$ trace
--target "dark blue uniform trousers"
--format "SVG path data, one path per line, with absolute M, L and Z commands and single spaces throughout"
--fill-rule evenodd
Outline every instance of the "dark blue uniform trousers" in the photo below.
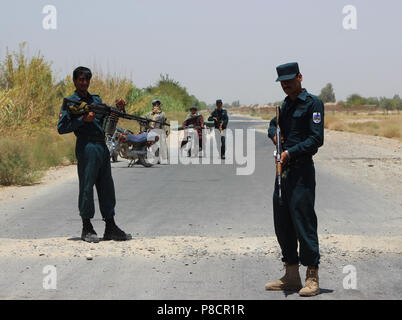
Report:
M 96 186 L 101 214 L 104 219 L 112 218 L 115 214 L 114 208 L 116 203 L 115 194 L 114 183 L 112 178 L 110 160 L 109 150 L 104 142 L 92 142 L 81 139 L 77 139 L 76 150 L 77 164 L 79 180 L 79 194 L 78 205 L 81 218 L 93 218 L 95 212 L 93 192 L 94 185 Z
M 274 223 L 275 231 L 283 256 L 282 261 L 291 264 L 296 264 L 300 263 L 305 266 L 318 266 L 320 257 L 317 230 L 317 218 L 314 210 L 315 192 L 315 170 L 313 162 L 291 166 L 286 169 L 286 177 L 282 177 L 282 205 L 279 204 L 278 187 L 276 183 L 273 197 Z M 300 245 L 299 251 L 300 257 L 298 254 L 298 241 Z
M 224 156 L 225 154 L 226 147 L 225 142 L 225 136 L 221 136 L 221 156 Z

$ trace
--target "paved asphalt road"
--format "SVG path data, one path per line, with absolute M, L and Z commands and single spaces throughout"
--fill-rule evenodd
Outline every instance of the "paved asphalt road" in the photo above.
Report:
M 134 238 L 130 243 L 138 241 L 146 245 L 137 252 L 126 254 L 98 255 L 88 261 L 84 255 L 70 255 L 55 251 L 53 255 L 37 256 L 0 255 L 0 298 L 23 299 L 279 299 L 302 299 L 295 293 L 267 292 L 263 288 L 267 281 L 281 277 L 283 272 L 278 247 L 274 241 L 268 252 L 256 249 L 247 243 L 263 238 L 274 239 L 271 197 L 274 183 L 273 146 L 262 132 L 255 132 L 255 172 L 251 175 L 236 175 L 236 164 L 186 165 L 156 165 L 151 168 L 138 167 L 128 168 L 125 159 L 112 165 L 117 197 L 116 221 L 124 230 L 133 234 Z M 361 236 L 400 236 L 401 225 L 400 204 L 390 199 L 386 199 L 369 187 L 351 183 L 343 180 L 317 165 L 316 211 L 318 216 L 320 236 L 343 234 Z M 402 257 L 399 253 L 364 252 L 350 253 L 322 244 L 321 249 L 320 287 L 323 293 L 311 299 L 402 299 Z M 76 178 L 42 191 L 32 199 L 0 205 L 0 239 L 26 239 L 31 242 L 64 237 L 64 249 L 79 242 L 81 223 L 77 210 L 78 183 Z M 43 277 L 42 270 L 45 265 L 57 265 L 57 290 L 45 290 L 42 286 Z M 354 265 L 357 273 L 357 288 L 348 290 L 343 287 L 345 265 Z M 231 128 L 246 128 L 267 125 L 266 123 L 248 122 L 246 118 L 232 117 Z M 172 250 L 164 254 L 158 247 L 150 248 L 145 243 L 159 240 L 172 243 Z M 104 225 L 97 207 L 93 225 L 102 236 Z M 239 254 L 232 239 L 241 239 L 244 251 Z M 221 249 L 211 250 L 207 243 L 222 243 Z M 119 250 L 127 244 L 108 242 L 108 250 L 115 244 Z M 100 243 L 87 246 L 102 248 Z M 304 279 L 305 268 L 301 267 L 301 274 Z M 192 240 L 199 242 L 196 250 Z M 174 245 L 182 248 L 173 251 Z

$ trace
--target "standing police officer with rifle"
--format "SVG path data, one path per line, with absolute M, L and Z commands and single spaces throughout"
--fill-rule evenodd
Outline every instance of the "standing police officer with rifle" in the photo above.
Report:
M 79 181 L 79 197 L 78 202 L 79 208 L 79 212 L 83 222 L 83 227 L 81 239 L 88 242 L 99 242 L 99 239 L 90 221 L 94 216 L 95 210 L 94 206 L 93 189 L 94 185 L 96 186 L 101 214 L 106 224 L 103 240 L 114 240 L 121 241 L 131 239 L 131 235 L 124 232 L 116 225 L 114 220 L 116 199 L 114 185 L 111 172 L 110 158 L 109 151 L 105 142 L 105 133 L 102 126 L 105 116 L 102 114 L 96 114 L 92 111 L 88 112 L 83 115 L 74 115 L 63 105 L 58 122 L 58 130 L 59 134 L 63 134 L 74 132 L 77 138 L 76 147 L 76 152 Z M 87 104 L 96 103 L 102 103 L 101 99 L 98 95 L 90 94 L 88 91 L 92 74 L 89 68 L 79 67 L 73 71 L 73 79 L 76 90 L 73 95 L 67 99 L 82 102 Z M 123 110 L 126 103 L 123 99 L 116 100 L 116 107 Z
M 224 131 L 226 128 L 228 124 L 229 119 L 228 118 L 227 111 L 223 108 L 223 104 L 221 99 L 217 99 L 219 100 L 216 100 L 216 106 L 217 108 L 213 111 L 208 119 L 208 121 L 214 121 L 215 127 L 215 129 L 218 129 L 220 134 L 221 140 L 221 151 L 220 155 L 223 160 L 225 159 L 225 148 L 226 150 L 225 141 L 225 135 Z
M 319 294 L 319 287 L 318 268 L 320 257 L 317 230 L 317 217 L 314 209 L 315 193 L 315 170 L 312 156 L 317 153 L 319 147 L 323 145 L 324 135 L 324 109 L 322 101 L 301 87 L 302 77 L 297 63 L 288 63 L 277 67 L 278 78 L 284 91 L 287 95 L 280 111 L 279 124 L 283 141 L 282 149 L 280 153 L 280 164 L 282 168 L 281 179 L 276 179 L 275 190 L 273 196 L 274 221 L 275 231 L 283 256 L 282 260 L 285 264 L 286 274 L 279 280 L 265 285 L 266 290 L 280 290 L 299 291 L 300 296 L 311 296 Z M 270 121 L 268 135 L 276 145 L 277 142 L 277 121 L 276 117 Z M 299 273 L 299 262 L 307 268 L 306 281 L 303 288 Z M 281 181 L 281 195 L 279 191 L 278 180 Z M 298 242 L 300 246 L 300 256 L 297 251 Z

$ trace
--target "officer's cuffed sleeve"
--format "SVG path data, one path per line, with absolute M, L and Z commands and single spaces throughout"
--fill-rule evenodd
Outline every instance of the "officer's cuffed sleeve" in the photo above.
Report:
M 323 145 L 324 139 L 324 107 L 322 101 L 317 99 L 314 102 L 310 110 L 309 119 L 309 134 L 307 138 L 303 141 L 293 146 L 288 149 L 291 157 L 297 157 L 306 154 L 310 154 Z
M 276 117 L 274 117 L 270 122 L 270 124 L 268 128 L 268 137 L 271 139 L 273 139 L 276 134 L 276 128 L 277 130 L 276 123 Z
M 57 128 L 59 134 L 64 134 L 69 133 L 74 131 L 80 127 L 84 124 L 84 122 L 81 116 L 77 118 L 73 118 L 69 112 L 65 110 L 61 110 L 60 113 Z

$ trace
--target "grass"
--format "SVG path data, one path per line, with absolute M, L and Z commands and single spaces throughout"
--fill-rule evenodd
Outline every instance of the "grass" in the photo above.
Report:
M 0 140 L 0 183 L 3 185 L 22 185 L 34 183 L 41 176 L 37 169 L 30 152 L 30 144 L 25 141 L 18 142 L 2 137 Z
M 74 136 L 68 135 L 64 136 L 60 136 L 55 132 L 48 130 L 44 130 L 33 136 L 27 136 L 21 132 L 13 135 L 5 135 L 0 138 L 0 185 L 28 185 L 38 182 L 43 175 L 45 171 L 51 167 L 75 163 L 75 141 Z
M 383 137 L 396 139 L 402 141 L 402 114 L 390 114 L 386 115 L 382 114 L 375 114 L 363 113 L 349 114 L 341 112 L 326 114 L 324 124 L 325 128 L 338 131 L 343 131 Z

